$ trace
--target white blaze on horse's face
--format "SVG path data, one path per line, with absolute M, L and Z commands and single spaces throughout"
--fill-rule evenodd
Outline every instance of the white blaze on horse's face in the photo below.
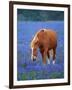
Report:
M 32 60 L 36 60 L 37 58 L 34 54 L 34 48 L 32 48 L 32 53 L 31 58 Z
M 33 48 L 30 49 L 32 49 L 32 53 L 31 58 L 33 61 Z
M 38 37 L 36 35 L 33 39 L 31 45 L 32 43 L 31 50 L 32 48 L 32 53 L 31 58 L 32 60 L 36 60 L 37 58 L 37 46 L 38 42 L 37 44 L 38 40 Z

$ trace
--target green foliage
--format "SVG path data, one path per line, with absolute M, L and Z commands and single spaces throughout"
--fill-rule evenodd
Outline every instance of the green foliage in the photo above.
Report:
M 64 20 L 64 12 L 62 11 L 56 11 L 42 10 L 34 10 L 22 9 L 18 9 L 17 13 L 18 17 L 17 19 L 19 20 L 30 21 L 48 21 L 51 20 L 49 21 L 56 20 Z
M 50 79 L 65 78 L 64 77 L 64 72 L 52 72 L 49 76 L 46 71 L 29 71 L 31 72 L 20 73 L 22 74 L 17 73 L 17 75 L 20 79 L 21 76 L 21 80 L 37 80 L 38 78 L 41 79 L 46 79 L 46 77 Z
M 22 79 L 23 80 L 27 80 L 27 74 L 25 73 L 23 73 L 21 77 Z
M 33 80 L 37 78 L 34 76 L 36 76 L 36 72 L 35 71 L 31 71 L 29 74 L 32 79 Z
M 60 72 L 54 72 L 49 76 L 51 80 L 52 79 L 61 78 L 64 78 L 64 73 L 63 72 L 59 73 Z
M 21 65 L 22 67 L 26 68 L 27 66 L 27 64 L 25 63 Z

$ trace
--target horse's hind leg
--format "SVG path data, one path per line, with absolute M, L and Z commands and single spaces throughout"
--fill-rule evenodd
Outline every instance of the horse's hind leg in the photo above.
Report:
M 54 48 L 53 51 L 53 64 L 55 64 L 56 54 L 56 48 Z
M 49 65 L 50 63 L 50 58 L 49 51 L 47 51 L 48 63 Z

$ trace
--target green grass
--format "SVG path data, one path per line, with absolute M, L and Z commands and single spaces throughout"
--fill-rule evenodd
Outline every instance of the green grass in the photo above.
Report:
M 27 80 L 27 74 L 25 73 L 23 73 L 21 77 L 22 79 L 23 80 Z
M 25 63 L 21 65 L 22 67 L 26 68 L 27 66 L 27 64 Z
M 32 79 L 33 80 L 37 79 L 36 78 L 36 72 L 35 71 L 31 71 L 29 74 L 29 75 Z
M 21 77 L 21 80 L 38 80 L 38 78 L 41 79 L 47 79 L 45 78 L 51 79 L 64 78 L 64 72 L 53 72 L 50 74 L 49 74 L 45 71 L 29 71 L 31 72 L 26 72 L 19 74 L 18 72 L 18 77 Z M 38 76 L 40 77 L 37 77 Z
M 63 72 L 59 73 L 57 72 L 52 73 L 49 77 L 51 79 L 62 78 L 64 78 L 64 73 Z

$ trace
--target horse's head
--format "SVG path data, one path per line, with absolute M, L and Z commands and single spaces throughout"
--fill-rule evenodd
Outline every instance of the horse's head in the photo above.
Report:
M 31 43 L 32 55 L 31 53 L 31 58 L 34 62 L 37 58 L 37 54 L 38 44 L 38 38 L 36 37 L 34 37 Z

